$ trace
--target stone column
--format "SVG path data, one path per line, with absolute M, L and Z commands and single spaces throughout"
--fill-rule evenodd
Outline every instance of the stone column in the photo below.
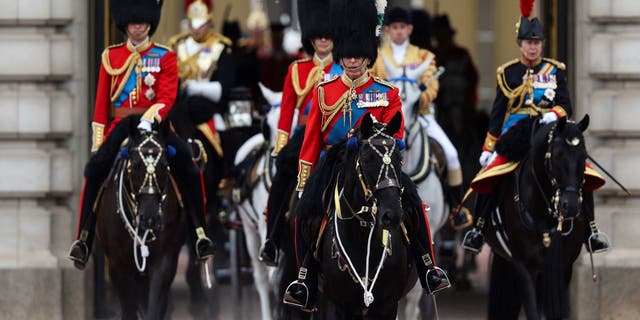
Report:
M 609 178 L 605 187 L 596 193 L 596 219 L 602 230 L 609 234 L 613 248 L 609 253 L 595 255 L 596 272 L 600 278 L 596 283 L 592 282 L 588 254 L 584 253 L 577 263 L 573 277 L 573 300 L 572 316 L 576 319 L 640 319 L 640 293 L 637 280 L 640 276 L 640 217 L 638 213 L 640 178 L 637 161 L 640 157 L 640 61 L 638 54 L 640 47 L 640 3 L 636 1 L 614 0 L 607 1 L 591 0 L 587 1 L 573 1 L 575 15 L 575 57 L 571 64 L 576 82 L 574 106 L 577 112 L 576 119 L 580 119 L 583 113 L 589 113 L 591 117 L 587 146 L 594 158 L 599 162 L 633 193 L 633 197 L 627 197 Z
M 83 274 L 69 270 L 70 264 L 63 258 L 71 241 L 73 218 L 80 186 L 83 156 L 87 143 L 87 54 L 88 2 L 76 0 L 1 0 L 0 5 L 0 111 L 0 301 L 1 319 L 85 319 L 85 301 L 81 299 L 84 285 Z M 78 301 L 66 303 L 65 297 Z

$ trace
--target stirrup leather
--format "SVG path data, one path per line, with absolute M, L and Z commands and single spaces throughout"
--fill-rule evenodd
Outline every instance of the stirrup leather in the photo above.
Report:
M 432 295 L 436 293 L 451 287 L 451 283 L 449 278 L 447 274 L 444 270 L 439 267 L 435 266 L 433 266 L 433 268 L 428 271 L 425 275 L 426 279 L 427 287 L 429 295 Z M 428 278 L 428 275 L 433 272 L 438 272 L 445 276 L 444 277 L 448 285 L 433 289 L 429 286 Z

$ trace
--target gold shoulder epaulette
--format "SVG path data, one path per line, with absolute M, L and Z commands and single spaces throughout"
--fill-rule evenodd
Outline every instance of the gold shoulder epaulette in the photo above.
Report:
M 318 86 L 322 86 L 335 81 L 340 78 L 339 76 L 335 76 L 330 79 L 322 81 L 318 84 Z
M 305 62 L 308 62 L 312 60 L 312 58 L 308 57 L 307 58 L 303 58 L 295 60 L 293 63 L 293 64 L 297 64 Z
M 388 87 L 392 89 L 396 87 L 391 83 L 381 78 L 374 76 L 373 78 L 375 82 L 379 83 L 380 84 Z
M 106 48 L 104 49 L 107 50 L 123 46 L 127 43 L 124 42 L 121 42 L 121 43 L 114 44 L 109 46 Z
M 172 48 L 166 45 L 161 44 L 157 43 L 154 43 L 155 46 L 158 47 L 165 49 L 172 52 L 173 51 L 175 51 Z
M 514 64 L 519 62 L 519 59 L 515 58 L 517 59 L 514 59 L 505 63 L 497 68 L 496 73 L 499 74 L 503 73 L 505 69 Z
M 543 60 L 548 62 L 554 65 L 559 69 L 561 70 L 565 70 L 566 69 L 566 65 L 562 62 L 559 61 L 551 58 L 543 58 Z
M 174 49 L 178 42 L 188 37 L 190 35 L 187 33 L 181 33 L 171 37 L 167 43 L 167 46 Z

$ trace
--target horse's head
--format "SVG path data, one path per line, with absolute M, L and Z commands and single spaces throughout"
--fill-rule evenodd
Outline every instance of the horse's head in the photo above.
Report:
M 554 193 L 551 199 L 551 208 L 563 217 L 574 217 L 580 213 L 582 200 L 582 187 L 584 180 L 585 163 L 587 156 L 583 132 L 588 126 L 590 118 L 586 115 L 579 123 L 569 122 L 563 118 L 554 123 L 548 125 L 548 130 L 542 130 L 546 135 L 537 139 L 542 140 L 539 145 L 544 147 L 540 148 L 540 154 L 544 153 L 544 168 L 549 178 L 549 183 Z
M 171 151 L 164 148 L 165 144 L 159 133 L 155 131 L 149 133 L 135 130 L 133 134 L 129 136 L 126 146 L 122 149 L 121 154 L 125 153 L 128 160 L 123 178 L 132 208 L 138 220 L 138 226 L 142 229 L 160 230 L 162 226 L 162 217 L 167 207 L 167 192 L 169 184 L 169 167 L 167 157 Z
M 366 114 L 359 129 L 352 139 L 357 138 L 356 170 L 367 198 L 372 198 L 377 211 L 372 213 L 377 215 L 379 225 L 386 229 L 397 227 L 402 219 L 403 211 L 401 204 L 401 190 L 402 186 L 400 181 L 401 167 L 401 157 L 400 148 L 393 136 L 400 128 L 402 120 L 402 114 L 398 112 L 387 125 L 378 122 Z M 350 145 L 349 150 L 355 149 Z

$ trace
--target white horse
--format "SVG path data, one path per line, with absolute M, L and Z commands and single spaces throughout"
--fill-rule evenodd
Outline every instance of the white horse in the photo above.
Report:
M 241 186 L 234 187 L 234 200 L 237 205 L 237 210 L 241 217 L 247 247 L 253 269 L 254 283 L 259 295 L 263 320 L 272 320 L 272 309 L 270 299 L 274 268 L 267 267 L 259 259 L 259 250 L 266 236 L 267 228 L 264 213 L 267 206 L 267 201 L 272 178 L 275 173 L 275 164 L 271 156 L 271 150 L 275 143 L 277 126 L 280 115 L 279 103 L 283 94 L 274 92 L 260 84 L 263 95 L 272 107 L 267 113 L 265 121 L 271 130 L 269 140 L 265 140 L 264 134 L 257 134 L 248 140 L 238 149 L 233 165 L 238 166 L 249 157 L 257 157 L 246 170 L 246 178 L 252 179 L 248 184 L 244 183 L 245 189 Z M 293 124 L 297 122 L 298 117 L 294 116 Z
M 433 58 L 426 60 L 416 68 L 396 67 L 382 55 L 383 61 L 389 77 L 389 81 L 399 88 L 404 118 L 406 147 L 404 155 L 403 171 L 409 175 L 416 184 L 421 198 L 429 207 L 428 216 L 432 236 L 447 222 L 449 209 L 445 200 L 442 185 L 434 167 L 434 160 L 429 157 L 429 143 L 427 131 L 428 121 L 420 115 L 416 106 L 423 91 L 421 87 L 428 86 L 428 82 L 424 84 L 419 83 L 419 79 L 428 68 Z M 404 317 L 406 319 L 417 319 L 420 299 L 423 291 L 418 282 L 415 287 L 407 294 Z M 438 71 L 441 73 L 443 69 Z

